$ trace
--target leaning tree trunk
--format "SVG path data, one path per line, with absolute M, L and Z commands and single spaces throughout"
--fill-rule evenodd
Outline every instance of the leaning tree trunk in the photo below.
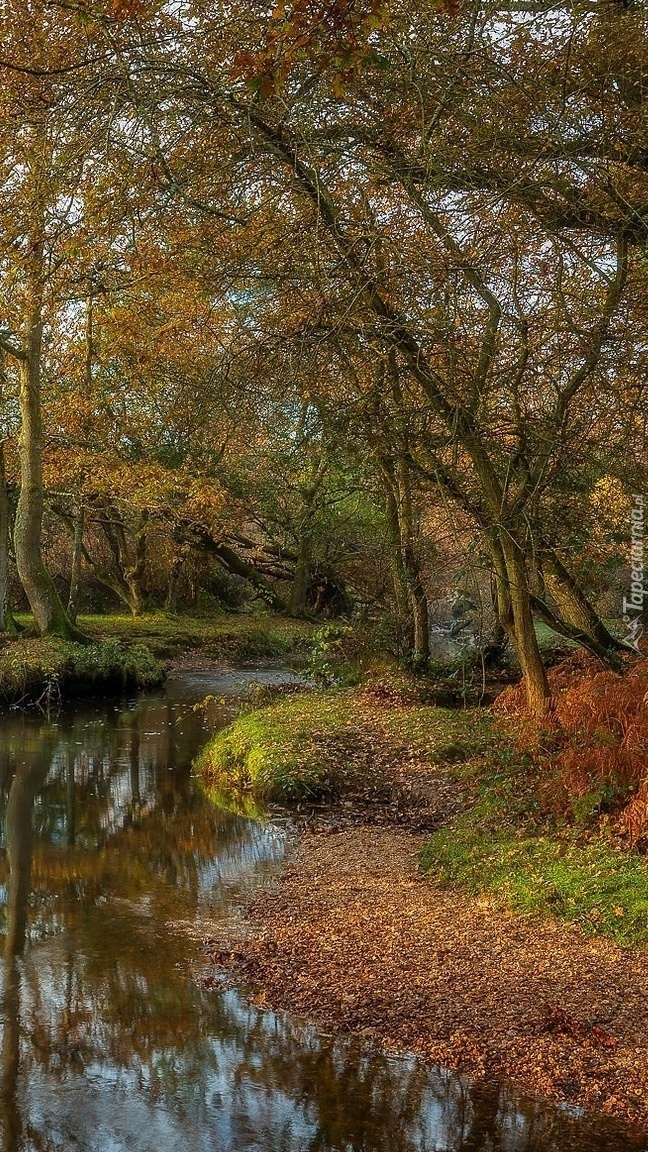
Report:
M 547 587 L 565 620 L 574 627 L 591 636 L 605 653 L 616 654 L 625 646 L 611 634 L 571 574 L 553 551 L 545 550 L 541 557 L 541 569 Z
M 42 432 L 40 390 L 40 374 L 43 326 L 41 316 L 40 293 L 37 287 L 27 312 L 26 335 L 23 357 L 19 360 L 21 428 L 19 447 L 21 484 L 15 520 L 14 541 L 18 574 L 33 613 L 37 628 L 41 635 L 51 634 L 83 642 L 85 638 L 75 627 L 68 618 L 42 556 L 43 489 L 42 468 Z

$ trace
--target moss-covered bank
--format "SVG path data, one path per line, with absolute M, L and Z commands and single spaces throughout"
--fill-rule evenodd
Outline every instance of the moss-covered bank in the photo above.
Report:
M 287 697 L 265 707 L 245 713 L 211 740 L 197 760 L 197 769 L 215 784 L 236 789 L 269 801 L 333 801 L 357 793 L 380 796 L 407 773 L 411 783 L 415 776 L 422 787 L 435 787 L 438 782 L 434 769 L 461 761 L 488 743 L 490 724 L 485 712 L 474 715 L 409 701 L 381 686 L 370 688 L 309 692 Z
M 588 934 L 604 934 L 624 945 L 634 946 L 648 941 L 648 869 L 644 857 L 635 852 L 607 825 L 576 818 L 558 819 L 543 803 L 542 777 L 547 765 L 518 752 L 512 733 L 501 730 L 486 709 L 451 710 L 425 705 L 385 684 L 362 688 L 303 693 L 244 714 L 207 744 L 196 765 L 210 786 L 267 801 L 313 803 L 363 800 L 379 804 L 398 787 L 414 805 L 423 794 L 435 815 L 434 830 L 421 855 L 421 866 L 436 886 L 487 895 L 501 905 L 523 913 L 562 919 L 578 925 Z
M 65 697 L 152 687 L 162 682 L 165 674 L 163 666 L 154 656 L 148 647 L 140 643 L 123 646 L 116 640 L 99 641 L 84 645 L 52 638 L 20 639 L 9 642 L 0 651 L 0 702 L 6 705 L 21 703 L 52 703 Z
M 111 693 L 153 687 L 163 680 L 167 670 L 175 664 L 191 666 L 196 660 L 227 664 L 256 659 L 283 657 L 298 651 L 306 642 L 313 626 L 268 614 L 230 615 L 224 613 L 209 617 L 174 616 L 164 613 L 151 613 L 135 618 L 124 615 L 80 616 L 79 628 L 91 639 L 87 646 L 50 638 L 30 638 L 31 617 L 18 617 L 26 633 L 17 639 L 7 638 L 0 646 L 0 705 L 30 704 L 107 691 Z

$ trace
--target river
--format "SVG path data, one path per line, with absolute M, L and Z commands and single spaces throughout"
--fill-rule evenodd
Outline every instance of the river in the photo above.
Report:
M 551 1149 L 597 1152 L 647 1148 L 648 1142 L 617 1124 L 525 1096 L 508 1084 L 473 1085 L 463 1077 L 412 1059 L 370 1054 L 355 1044 L 322 1035 L 301 1020 L 251 1006 L 235 988 L 203 985 L 201 940 L 236 918 L 245 899 L 275 874 L 291 836 L 288 817 L 256 821 L 225 811 L 204 793 L 191 771 L 192 758 L 212 730 L 228 721 L 250 682 L 263 685 L 292 679 L 289 671 L 259 669 L 186 674 L 170 679 L 160 691 L 125 701 L 85 701 L 48 718 L 14 711 L 0 720 L 0 798 L 2 805 L 0 874 L 3 962 L 0 1010 L 2 1028 L 0 1117 L 4 1152 L 409 1152 L 544 1152 Z M 205 710 L 193 706 L 210 693 L 215 698 Z

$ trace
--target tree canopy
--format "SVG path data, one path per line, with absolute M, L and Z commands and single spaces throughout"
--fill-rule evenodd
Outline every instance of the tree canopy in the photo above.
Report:
M 623 578 L 625 521 L 644 480 L 648 165 L 645 142 L 648 17 L 642 5 L 595 1 L 565 5 L 487 1 L 407 4 L 374 0 L 298 0 L 269 9 L 201 0 L 156 4 L 138 0 L 14 3 L 0 16 L 0 252 L 3 415 L 9 513 L 1 527 L 5 554 L 12 520 L 16 572 L 40 630 L 74 636 L 80 582 L 94 582 L 138 612 L 148 598 L 173 608 L 205 589 L 230 601 L 247 588 L 277 609 L 303 615 L 378 610 L 396 621 L 397 644 L 420 666 L 429 659 L 429 601 L 454 595 L 466 571 L 488 605 L 490 646 L 509 640 L 523 670 L 530 709 L 542 714 L 552 696 L 534 628 L 539 619 L 613 666 L 625 644 L 608 619 L 622 611 L 604 606 L 606 586 Z

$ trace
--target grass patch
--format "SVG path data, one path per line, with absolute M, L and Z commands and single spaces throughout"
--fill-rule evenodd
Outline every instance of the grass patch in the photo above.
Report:
M 0 650 L 0 699 L 6 703 L 33 702 L 41 698 L 51 702 L 63 696 L 89 694 L 104 690 L 119 691 L 150 687 L 160 683 L 164 677 L 163 667 L 146 645 L 137 643 L 124 647 L 115 639 L 82 645 L 54 638 L 20 639 L 7 642 Z
M 159 660 L 169 660 L 197 648 L 204 655 L 223 662 L 232 662 L 265 658 L 279 658 L 304 648 L 312 631 L 312 625 L 301 621 L 286 619 L 269 613 L 249 614 L 222 614 L 206 617 L 178 616 L 160 612 L 145 614 L 136 618 L 129 615 L 81 615 L 78 626 L 88 635 L 97 639 L 115 638 L 121 640 L 145 642 Z
M 484 732 L 484 720 L 467 719 L 466 713 L 419 705 L 388 707 L 369 692 L 353 689 L 310 692 L 290 696 L 266 707 L 245 713 L 211 740 L 197 759 L 196 768 L 213 786 L 252 794 L 260 799 L 281 802 L 337 800 L 344 795 L 382 796 L 391 786 L 389 769 L 404 757 L 420 755 L 442 762 L 464 758 L 470 744 L 473 748 Z
M 421 864 L 440 886 L 451 887 L 458 885 L 475 894 L 491 894 L 501 903 L 523 913 L 550 915 L 579 925 L 589 934 L 601 933 L 624 945 L 637 945 L 648 941 L 648 869 L 643 859 L 618 845 L 604 830 L 591 831 L 551 819 L 541 808 L 537 796 L 537 770 L 527 758 L 517 756 L 509 745 L 490 749 L 481 767 L 476 803 L 447 826 L 434 833 L 422 853 Z

